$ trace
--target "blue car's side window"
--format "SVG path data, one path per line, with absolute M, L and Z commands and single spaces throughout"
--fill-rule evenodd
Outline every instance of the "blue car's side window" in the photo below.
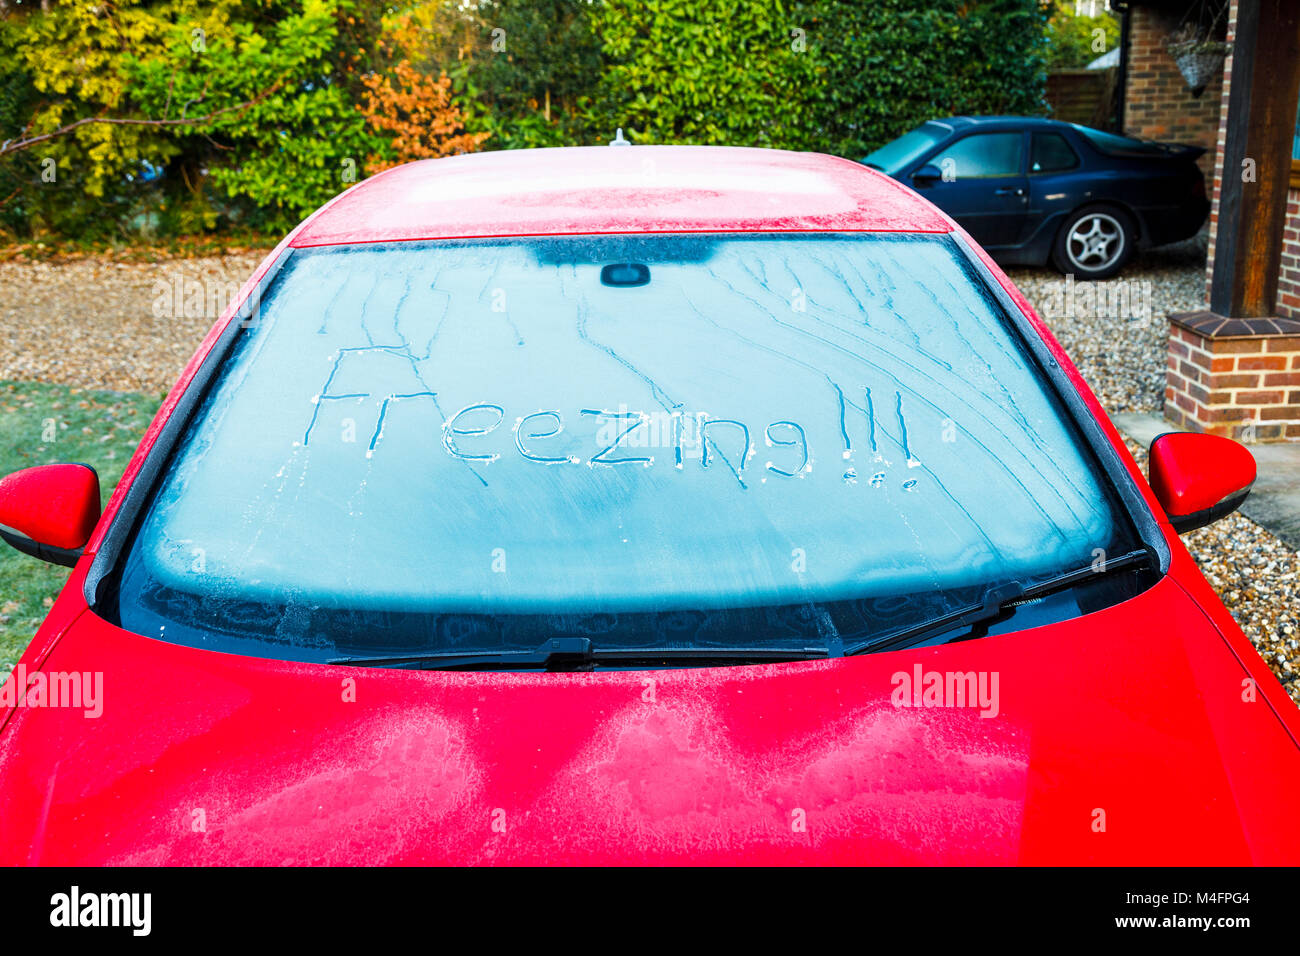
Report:
M 977 133 L 965 137 L 940 151 L 930 162 L 943 170 L 947 167 L 957 180 L 1014 176 L 1022 174 L 1023 132 L 1001 132 Z

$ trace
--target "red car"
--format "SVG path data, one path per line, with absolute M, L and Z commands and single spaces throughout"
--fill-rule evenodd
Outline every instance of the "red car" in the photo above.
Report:
M 28 469 L 0 481 L 0 522 L 10 543 L 74 570 L 4 691 L 0 733 L 0 862 L 11 864 L 250 864 L 491 863 L 1272 864 L 1300 862 L 1289 813 L 1300 784 L 1297 711 L 1197 570 L 1177 535 L 1235 509 L 1255 478 L 1251 455 L 1227 439 L 1179 433 L 1153 443 L 1149 484 L 1067 356 L 1013 285 L 951 219 L 904 187 L 853 162 L 819 155 L 704 147 L 609 147 L 478 154 L 401 166 L 346 191 L 299 226 L 265 260 L 172 389 L 102 516 L 95 473 L 79 464 Z

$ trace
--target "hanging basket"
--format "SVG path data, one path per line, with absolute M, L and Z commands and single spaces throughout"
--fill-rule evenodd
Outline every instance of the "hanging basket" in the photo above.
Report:
M 1171 43 L 1166 47 L 1194 97 L 1200 97 L 1210 81 L 1221 70 L 1226 57 L 1231 48 L 1230 44 L 1220 41 L 1194 40 Z

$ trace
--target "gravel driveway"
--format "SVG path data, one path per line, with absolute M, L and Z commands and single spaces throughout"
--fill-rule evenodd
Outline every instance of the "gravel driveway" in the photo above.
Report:
M 249 275 L 264 253 L 248 252 L 210 258 L 166 259 L 152 263 L 114 261 L 98 256 L 56 262 L 0 262 L 0 292 L 6 334 L 0 350 L 0 380 L 39 380 L 85 387 L 165 393 L 216 316 L 215 308 L 175 293 L 197 281 L 201 288 L 236 287 Z M 1037 307 L 1109 412 L 1161 410 L 1164 382 L 1166 314 L 1202 307 L 1205 239 L 1201 237 L 1143 255 L 1118 279 L 1092 287 L 1070 284 L 1050 270 L 1012 269 L 1011 277 Z M 1244 516 L 1234 515 L 1183 539 L 1209 580 L 1265 660 L 1300 705 L 1300 623 L 1297 619 L 1300 589 L 1300 555 Z M 1132 451 L 1145 468 L 1145 449 L 1133 446 Z
M 204 298 L 202 310 L 194 296 L 188 304 L 184 295 L 185 282 L 220 291 L 243 284 L 266 253 L 250 252 L 210 258 L 166 259 L 151 263 L 115 261 L 102 257 L 80 257 L 57 262 L 0 261 L 0 308 L 3 312 L 4 341 L 0 346 L 0 380 L 36 380 L 81 387 L 157 393 L 168 390 L 217 316 Z M 175 292 L 178 278 L 182 280 L 179 309 Z

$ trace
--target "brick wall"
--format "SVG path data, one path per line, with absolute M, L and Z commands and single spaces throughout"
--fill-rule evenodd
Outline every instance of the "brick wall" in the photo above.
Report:
M 1287 218 L 1285 226 L 1281 268 L 1279 273 L 1278 298 L 1275 308 L 1277 314 L 1293 318 L 1300 318 L 1300 189 L 1293 188 L 1288 191 Z
M 1128 67 L 1126 79 L 1123 130 L 1126 134 L 1149 139 L 1199 145 L 1208 151 L 1198 162 L 1209 181 L 1212 176 L 1220 110 L 1222 75 L 1215 75 L 1199 98 L 1193 97 L 1176 65 L 1165 49 L 1165 39 L 1178 25 L 1181 15 L 1135 5 L 1130 8 Z
M 1171 317 L 1165 399 L 1165 418 L 1187 429 L 1250 441 L 1300 440 L 1300 322 L 1274 321 L 1272 334 L 1235 334 L 1239 320 L 1225 320 L 1206 312 Z

